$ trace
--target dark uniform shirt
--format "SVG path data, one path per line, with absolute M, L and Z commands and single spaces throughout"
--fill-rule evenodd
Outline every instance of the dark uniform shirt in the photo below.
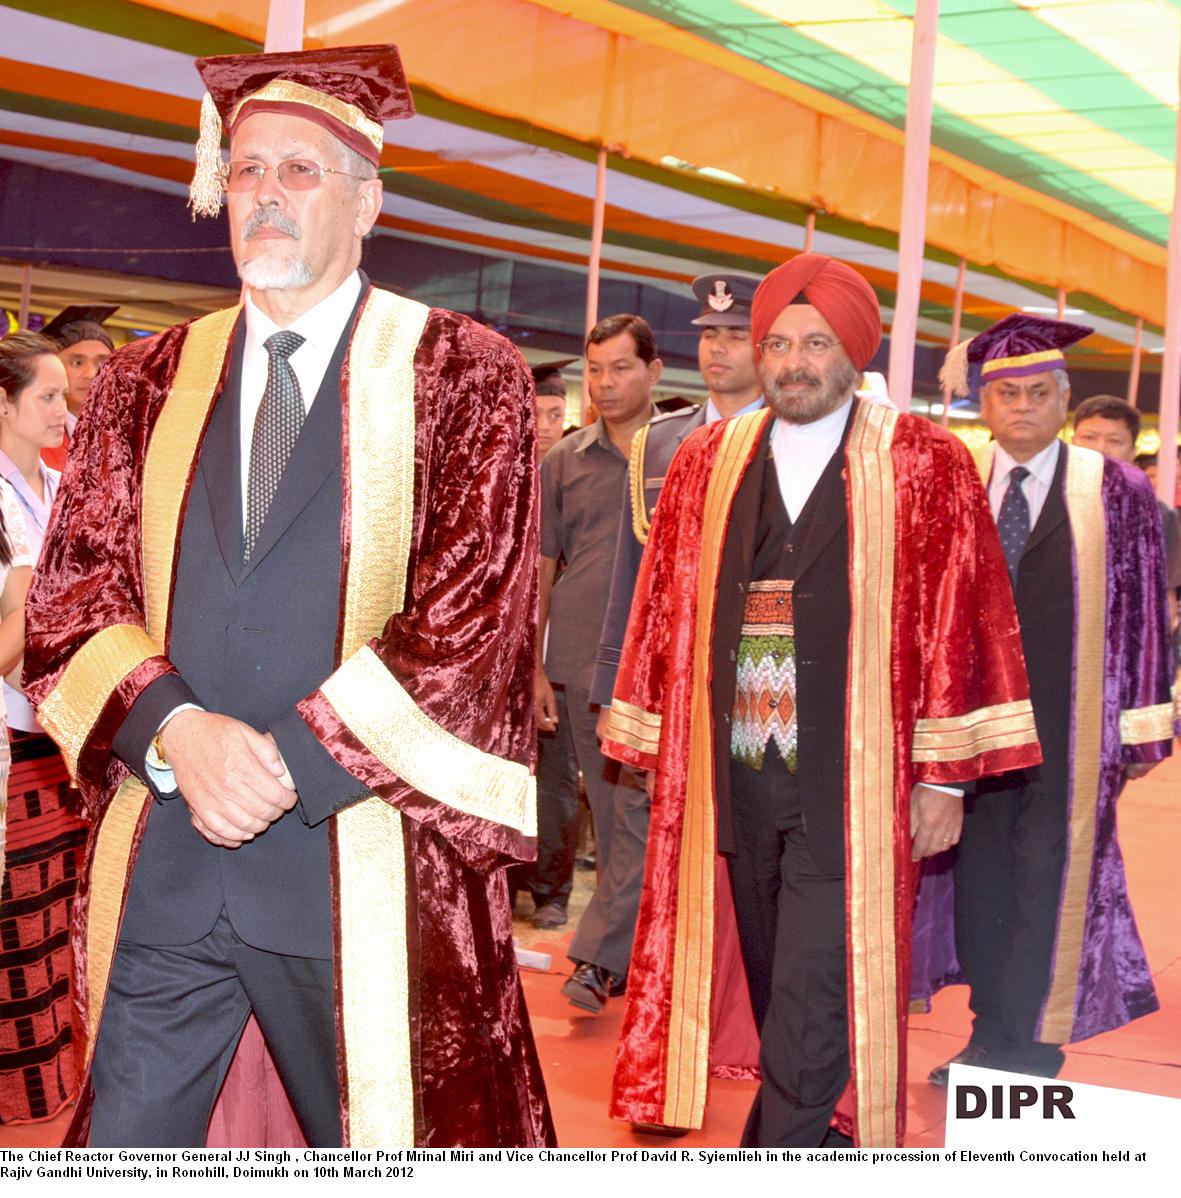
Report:
M 589 691 L 597 646 L 609 595 L 622 500 L 627 472 L 627 459 L 612 442 L 602 418 L 561 440 L 544 458 L 541 469 L 541 554 L 546 557 L 565 560 L 566 568 L 552 590 L 545 661 L 546 674 L 552 682 Z

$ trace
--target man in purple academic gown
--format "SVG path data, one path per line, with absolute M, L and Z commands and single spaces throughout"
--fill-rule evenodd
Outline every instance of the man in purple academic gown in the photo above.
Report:
M 1070 397 L 1063 349 L 1093 332 L 1084 327 L 1016 313 L 949 353 L 945 376 L 960 394 L 966 392 L 968 362 L 980 364 L 981 412 L 994 437 L 977 456 L 1013 584 L 1044 764 L 980 781 L 968 803 L 955 868 L 955 950 L 971 988 L 972 1036 L 955 1062 L 1054 1077 L 1064 1061 L 1060 1046 L 1105 1032 L 1157 1009 L 1158 1003 L 1129 901 L 1116 831 L 1116 802 L 1126 779 L 1141 777 L 1170 752 L 1175 726 L 1167 619 L 1164 603 L 1164 545 L 1154 497 L 1145 477 L 1123 463 L 1059 441 Z M 947 1066 L 940 1066 L 930 1080 L 947 1085 Z

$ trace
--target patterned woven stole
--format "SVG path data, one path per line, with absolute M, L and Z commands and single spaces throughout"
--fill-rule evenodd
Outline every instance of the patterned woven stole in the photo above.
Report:
M 791 774 L 797 769 L 796 674 L 792 580 L 771 579 L 750 582 L 737 656 L 735 700 L 732 716 L 731 752 L 734 759 L 758 771 L 762 767 L 767 746 L 773 737 L 781 757 Z

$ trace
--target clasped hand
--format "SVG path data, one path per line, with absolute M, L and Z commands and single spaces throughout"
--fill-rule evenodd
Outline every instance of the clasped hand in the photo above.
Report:
M 273 738 L 227 716 L 191 709 L 180 712 L 167 723 L 161 735 L 163 749 L 196 830 L 209 842 L 222 848 L 236 848 L 258 835 L 293 808 L 298 797 L 294 783 Z

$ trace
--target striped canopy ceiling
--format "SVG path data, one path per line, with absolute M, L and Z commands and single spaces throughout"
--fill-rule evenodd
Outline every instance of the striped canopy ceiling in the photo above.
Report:
M 816 248 L 861 264 L 889 310 L 893 299 L 913 3 L 889 0 L 306 0 L 306 46 L 394 40 L 401 47 L 421 115 L 386 126 L 384 227 L 399 234 L 582 270 L 587 259 L 597 146 L 609 146 L 604 269 L 673 290 L 717 265 L 762 271 L 802 247 L 807 210 L 816 210 Z M 1148 348 L 1159 347 L 1164 308 L 1164 249 L 1172 200 L 1181 18 L 1178 0 L 943 0 L 939 25 L 928 231 L 920 337 L 946 340 L 959 256 L 968 261 L 965 326 L 970 331 L 1024 305 L 1052 309 L 1059 285 L 1096 326 L 1091 353 L 1126 363 L 1135 316 L 1146 318 Z M 259 50 L 266 29 L 266 0 L 0 0 L 0 156 L 181 194 L 189 177 L 201 87 L 190 62 L 195 55 Z

